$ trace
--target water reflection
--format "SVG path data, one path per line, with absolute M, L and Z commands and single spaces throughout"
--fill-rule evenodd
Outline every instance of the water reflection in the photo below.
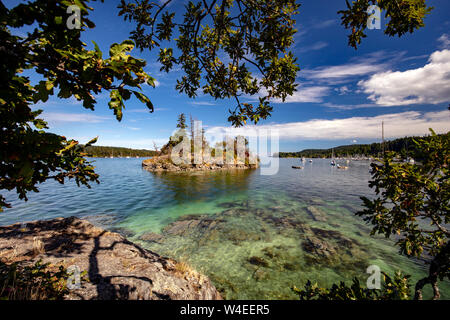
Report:
M 182 204 L 188 201 L 193 201 L 215 199 L 236 193 L 245 193 L 249 190 L 249 185 L 257 174 L 257 170 L 230 170 L 226 171 L 203 172 L 181 173 L 168 173 L 152 172 L 154 182 L 160 184 L 172 195 L 166 194 L 166 197 L 171 197 L 172 199 L 166 199 L 166 201 L 174 200 L 176 204 Z

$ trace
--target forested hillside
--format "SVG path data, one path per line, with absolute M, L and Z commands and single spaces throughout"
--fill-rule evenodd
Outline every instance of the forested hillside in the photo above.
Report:
M 382 143 L 374 143 L 370 144 L 359 144 L 345 145 L 327 149 L 307 149 L 297 152 L 279 152 L 279 158 L 294 157 L 323 158 L 330 158 L 334 150 L 334 157 L 355 157 L 357 156 L 376 157 L 381 155 L 383 148 Z M 416 145 L 413 140 L 420 137 L 406 137 L 384 142 L 384 149 L 387 151 L 394 151 L 404 158 L 413 153 L 416 149 Z M 275 158 L 278 154 L 274 154 Z
M 85 152 L 87 152 L 90 156 L 97 157 L 149 157 L 157 155 L 158 152 L 153 150 L 139 149 L 135 149 L 119 147 L 99 146 L 90 146 L 85 148 Z

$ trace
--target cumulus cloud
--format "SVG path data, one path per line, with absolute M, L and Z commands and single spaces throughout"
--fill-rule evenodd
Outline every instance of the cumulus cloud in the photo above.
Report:
M 414 111 L 400 113 L 389 114 L 372 117 L 355 117 L 340 119 L 315 119 L 302 122 L 294 122 L 279 124 L 255 125 L 238 128 L 218 127 L 211 127 L 205 132 L 209 136 L 219 136 L 225 133 L 233 136 L 242 135 L 250 137 L 260 135 L 268 135 L 270 131 L 278 131 L 280 139 L 328 140 L 379 139 L 381 136 L 381 124 L 384 120 L 385 138 L 392 138 L 417 135 L 424 135 L 429 133 L 429 128 L 433 128 L 437 132 L 447 132 L 450 128 L 450 116 L 448 111 L 422 113 Z
M 367 97 L 378 105 L 390 106 L 416 104 L 420 103 L 425 104 L 436 104 L 450 101 L 450 50 L 443 50 L 432 53 L 426 65 L 420 68 L 403 71 L 390 71 L 378 73 L 372 76 L 367 80 L 362 80 L 357 83 L 369 97 Z

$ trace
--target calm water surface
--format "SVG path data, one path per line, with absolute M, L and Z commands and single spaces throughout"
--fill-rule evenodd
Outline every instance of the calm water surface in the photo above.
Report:
M 90 188 L 78 188 L 72 181 L 63 185 L 50 181 L 41 185 L 39 193 L 30 193 L 28 202 L 18 201 L 14 193 L 6 193 L 6 199 L 12 202 L 13 208 L 5 210 L 0 216 L 0 225 L 33 220 L 73 216 L 85 218 L 102 227 L 118 231 L 147 248 L 185 262 L 209 276 L 226 299 L 295 299 L 291 286 L 301 287 L 309 278 L 324 286 L 341 280 L 348 281 L 356 276 L 366 279 L 365 269 L 373 263 L 391 274 L 399 268 L 412 275 L 414 280 L 426 275 L 426 269 L 418 262 L 399 256 L 391 240 L 369 236 L 370 227 L 354 214 L 361 206 L 360 196 L 371 196 L 372 192 L 368 187 L 369 163 L 364 161 L 351 161 L 349 170 L 339 170 L 329 165 L 329 160 L 316 160 L 304 164 L 304 170 L 293 170 L 291 166 L 300 164 L 299 159 L 280 159 L 279 173 L 271 176 L 260 175 L 258 170 L 184 174 L 156 174 L 141 169 L 141 159 L 95 159 L 101 183 Z M 164 239 L 156 241 L 142 240 L 149 234 L 162 234 Z M 450 286 L 445 282 L 441 288 L 444 298 L 450 298 Z M 319 214 L 324 219 L 315 220 L 310 210 Z

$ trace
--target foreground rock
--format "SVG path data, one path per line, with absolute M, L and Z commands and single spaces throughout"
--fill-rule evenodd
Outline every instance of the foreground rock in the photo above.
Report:
M 33 263 L 41 259 L 43 263 L 50 263 L 55 266 L 62 265 L 67 267 L 74 265 L 79 267 L 81 271 L 87 271 L 88 282 L 83 280 L 81 289 L 72 290 L 65 298 L 70 299 L 149 299 L 153 300 L 188 299 L 221 299 L 220 295 L 208 278 L 198 273 L 185 264 L 160 256 L 129 241 L 121 235 L 98 228 L 87 221 L 71 217 L 0 227 L 0 259 L 6 263 L 16 262 Z
M 233 164 L 208 163 L 196 164 L 189 163 L 185 164 L 176 165 L 172 163 L 167 155 L 156 157 L 149 159 L 144 160 L 142 163 L 143 168 L 149 171 L 154 172 L 182 172 L 205 171 L 230 170 L 235 169 L 241 170 L 242 169 L 255 169 L 259 167 L 259 164 L 249 164 L 241 163 L 237 162 Z

